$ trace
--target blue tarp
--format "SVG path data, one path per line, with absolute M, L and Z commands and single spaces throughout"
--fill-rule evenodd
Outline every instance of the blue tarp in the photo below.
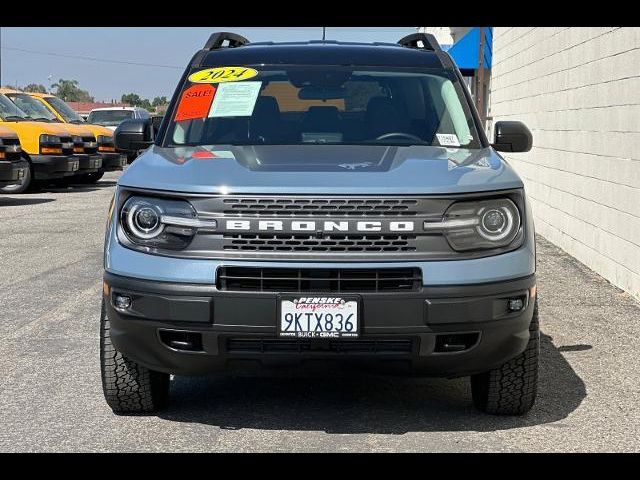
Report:
M 479 58 L 479 51 L 480 27 L 475 27 L 470 30 L 456 42 L 447 49 L 448 52 L 456 63 L 459 69 L 477 69 Z M 485 68 L 491 68 L 492 60 L 492 27 L 484 27 L 485 40 L 484 47 L 484 64 Z

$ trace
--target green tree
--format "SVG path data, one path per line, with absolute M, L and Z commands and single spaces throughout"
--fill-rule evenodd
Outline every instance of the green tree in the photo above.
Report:
M 85 90 L 79 89 L 79 82 L 75 80 L 58 79 L 60 80 L 52 86 L 53 93 L 64 101 L 87 102 L 93 102 L 94 98 Z
M 133 93 L 129 93 L 127 94 L 123 94 L 121 98 L 121 102 L 129 104 L 131 106 L 141 106 L 141 104 L 143 100 L 138 94 Z
M 33 84 L 28 84 L 24 89 L 25 92 L 40 93 L 47 93 L 47 90 L 45 86 L 41 84 L 35 84 L 31 83 Z
M 156 107 L 167 105 L 168 103 L 166 95 L 161 97 L 155 97 L 152 102 L 152 106 L 158 108 Z

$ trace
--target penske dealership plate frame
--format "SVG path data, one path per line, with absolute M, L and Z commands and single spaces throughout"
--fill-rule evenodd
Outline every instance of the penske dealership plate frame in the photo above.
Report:
M 360 338 L 362 330 L 362 299 L 360 295 L 346 294 L 348 295 L 339 294 L 321 293 L 319 294 L 313 293 L 307 294 L 281 294 L 277 295 L 276 329 L 278 338 L 286 338 L 327 339 L 339 339 L 343 338 L 354 339 Z M 310 332 L 302 333 L 284 332 L 282 328 L 282 305 L 283 301 L 291 301 L 303 299 L 304 298 L 314 298 L 323 299 L 338 298 L 347 302 L 356 302 L 356 315 L 355 330 L 352 332 L 335 332 L 335 335 L 316 335 L 317 332 L 313 331 L 308 334 Z

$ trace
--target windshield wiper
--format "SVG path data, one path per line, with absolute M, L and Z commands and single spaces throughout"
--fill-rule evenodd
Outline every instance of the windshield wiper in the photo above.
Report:
M 10 115 L 3 118 L 7 121 L 21 121 L 28 120 L 24 117 L 12 115 Z
M 50 123 L 51 121 L 50 119 L 43 117 L 34 117 L 36 118 L 31 117 L 31 120 L 36 121 L 40 121 Z
M 70 120 L 69 123 L 74 124 L 79 124 L 86 123 L 82 120 Z

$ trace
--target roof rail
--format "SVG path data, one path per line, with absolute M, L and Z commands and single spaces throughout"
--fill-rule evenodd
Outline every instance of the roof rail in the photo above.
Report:
M 401 46 L 420 49 L 429 50 L 436 52 L 442 51 L 440 46 L 433 34 L 418 33 L 414 33 L 401 38 L 398 42 Z
M 209 51 L 218 49 L 222 48 L 225 41 L 228 41 L 228 47 L 231 48 L 243 46 L 249 44 L 249 40 L 242 36 L 234 33 L 228 32 L 214 32 L 209 38 L 204 47 L 204 49 Z

